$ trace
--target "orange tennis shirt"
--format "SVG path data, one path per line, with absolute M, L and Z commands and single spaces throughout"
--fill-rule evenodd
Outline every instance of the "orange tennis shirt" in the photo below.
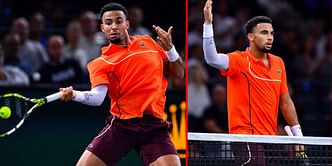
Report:
M 163 118 L 164 114 L 164 107 L 166 99 L 165 93 L 167 88 L 167 81 L 163 74 L 163 59 L 167 58 L 166 52 L 151 38 L 148 36 L 130 36 L 130 40 L 127 47 L 112 44 L 109 46 L 102 48 L 101 56 L 90 62 L 88 65 L 89 74 L 92 88 L 101 84 L 106 84 L 108 87 L 108 92 L 111 102 L 110 112 L 114 116 L 121 119 L 126 119 L 138 117 L 142 117 L 145 112 L 157 118 Z
M 221 74 L 227 77 L 227 88 L 228 112 L 230 133 L 237 134 L 247 134 L 270 135 L 277 135 L 277 121 L 280 95 L 288 93 L 285 67 L 281 58 L 271 54 L 267 55 L 270 64 L 270 68 L 266 67 L 262 61 L 256 59 L 248 49 L 245 51 L 237 51 L 228 54 L 229 60 L 229 70 L 221 70 Z

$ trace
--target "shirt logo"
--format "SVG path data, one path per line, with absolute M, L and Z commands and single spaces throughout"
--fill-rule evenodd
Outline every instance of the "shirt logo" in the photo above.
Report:
M 139 44 L 140 47 L 144 47 L 146 45 L 143 43 L 139 43 Z
M 281 70 L 279 69 L 275 72 L 277 72 L 277 74 L 281 74 Z

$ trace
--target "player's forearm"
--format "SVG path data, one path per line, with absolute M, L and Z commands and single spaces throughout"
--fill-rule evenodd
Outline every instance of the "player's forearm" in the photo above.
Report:
M 169 63 L 168 64 L 168 69 L 170 73 L 173 77 L 179 78 L 183 78 L 184 76 L 184 65 L 182 60 L 175 48 L 174 45 L 171 50 L 167 52 L 168 54 Z
M 229 59 L 227 55 L 222 53 L 218 54 L 217 51 L 214 40 L 213 33 L 213 28 L 212 24 L 210 24 L 204 23 L 203 28 L 203 49 L 205 61 L 211 66 L 212 66 L 221 70 L 227 70 L 229 66 Z
M 93 106 L 97 106 L 101 105 L 105 98 L 107 91 L 107 85 L 99 85 L 89 91 L 74 91 L 74 96 L 73 100 L 84 104 Z
M 280 108 L 285 119 L 287 123 L 291 126 L 297 125 L 299 124 L 297 115 L 295 107 L 292 101 L 290 99 L 290 101 L 283 103 L 281 103 Z

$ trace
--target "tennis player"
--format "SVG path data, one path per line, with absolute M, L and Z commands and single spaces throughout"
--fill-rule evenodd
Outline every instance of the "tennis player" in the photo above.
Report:
M 244 51 L 235 51 L 227 54 L 223 53 L 217 53 L 214 38 L 212 20 L 213 22 L 212 9 L 212 0 L 207 0 L 204 9 L 203 44 L 204 58 L 208 64 L 218 69 L 222 75 L 227 77 L 227 82 L 228 120 L 230 133 L 235 134 L 277 135 L 277 121 L 278 109 L 280 108 L 285 119 L 290 126 L 292 131 L 295 136 L 303 136 L 298 120 L 296 111 L 293 102 L 289 95 L 288 91 L 285 67 L 283 60 L 279 57 L 270 53 L 274 39 L 274 32 L 271 18 L 264 16 L 257 16 L 248 20 L 244 26 L 249 43 L 249 47 Z M 257 157 L 250 157 L 254 155 L 260 156 L 264 154 L 252 154 L 255 153 L 264 153 L 258 145 L 244 146 L 241 145 L 232 147 L 235 156 L 248 156 L 237 160 L 237 165 L 255 165 L 265 165 L 264 159 Z
M 89 105 L 100 105 L 103 101 L 107 92 L 111 101 L 110 113 L 113 115 L 107 118 L 107 124 L 88 146 L 79 160 L 77 165 L 82 166 L 102 166 L 106 165 L 113 166 L 132 149 L 136 150 L 143 161 L 145 165 L 172 166 L 177 166 L 181 164 L 175 148 L 169 137 L 170 124 L 162 120 L 164 116 L 164 107 L 166 99 L 165 93 L 167 86 L 167 80 L 163 74 L 165 68 L 172 77 L 184 78 L 184 70 L 183 63 L 173 44 L 171 35 L 172 27 L 169 28 L 167 32 L 157 26 L 152 26 L 158 35 L 156 42 L 148 36 L 129 36 L 127 31 L 129 27 L 128 13 L 126 8 L 117 3 L 108 3 L 100 10 L 100 16 L 102 20 L 101 29 L 104 33 L 110 42 L 109 46 L 102 48 L 101 56 L 92 61 L 88 64 L 88 68 L 92 89 L 89 91 L 77 91 L 70 87 L 60 89 L 63 93 L 61 99 L 65 101 L 72 100 Z

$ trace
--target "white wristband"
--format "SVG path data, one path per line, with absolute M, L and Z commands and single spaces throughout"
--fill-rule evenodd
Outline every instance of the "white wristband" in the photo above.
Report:
M 168 52 L 167 50 L 168 59 L 170 62 L 174 62 L 178 60 L 179 56 L 178 52 L 176 50 L 174 44 L 173 46 Z
M 291 127 L 291 130 L 294 136 L 303 136 L 302 129 L 301 131 L 301 127 L 298 123 L 298 125 L 295 125 Z
M 213 28 L 213 24 L 211 23 L 204 23 L 203 26 L 203 38 L 210 38 L 214 36 Z

